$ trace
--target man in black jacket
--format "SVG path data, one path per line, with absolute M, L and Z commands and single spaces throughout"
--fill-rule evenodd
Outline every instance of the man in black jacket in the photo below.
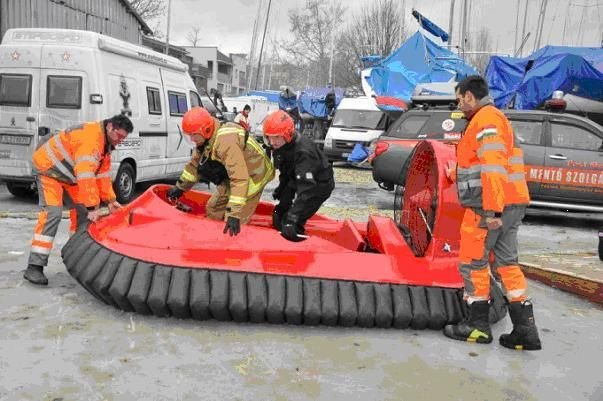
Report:
M 334 188 L 334 180 L 332 167 L 323 153 L 311 139 L 302 136 L 295 132 L 293 119 L 285 112 L 280 110 L 272 113 L 265 119 L 263 129 L 264 134 L 273 150 L 273 155 L 275 166 L 279 171 L 279 184 L 273 194 L 273 198 L 280 201 L 273 211 L 273 226 L 288 240 L 296 242 L 304 240 L 305 228 L 306 221 L 317 212 L 320 207 L 330 196 Z

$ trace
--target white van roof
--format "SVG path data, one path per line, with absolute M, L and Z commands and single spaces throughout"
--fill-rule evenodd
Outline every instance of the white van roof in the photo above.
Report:
M 176 58 L 160 53 L 148 48 L 123 41 L 101 34 L 95 32 L 78 30 L 64 29 L 34 28 L 16 28 L 7 30 L 2 40 L 2 45 L 12 45 L 51 44 L 61 44 L 65 45 L 91 48 L 96 48 L 131 58 L 151 63 L 180 71 L 188 71 L 188 66 Z
M 365 110 L 380 111 L 376 106 L 375 100 L 372 97 L 362 96 L 361 97 L 343 98 L 337 108 L 337 109 L 358 110 Z

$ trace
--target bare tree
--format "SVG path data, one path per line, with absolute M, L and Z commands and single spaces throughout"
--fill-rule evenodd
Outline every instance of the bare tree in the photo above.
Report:
M 148 21 L 160 16 L 164 15 L 166 11 L 166 7 L 165 0 L 130 0 L 129 2 L 132 7 L 138 14 L 143 20 Z
M 471 51 L 467 56 L 467 61 L 473 65 L 482 75 L 484 74 L 492 52 L 492 43 L 490 35 L 490 31 L 485 27 L 482 27 L 478 32 L 474 39 L 475 44 L 475 48 L 472 50 L 476 53 L 471 54 Z
M 294 9 L 289 12 L 290 31 L 295 39 L 280 44 L 281 49 L 292 58 L 291 62 L 298 65 L 298 73 L 305 76 L 305 85 L 321 86 L 327 84 L 332 30 L 342 23 L 345 9 L 338 0 L 329 5 L 322 1 L 308 0 L 305 8 L 300 10 Z
M 162 25 L 163 25 L 161 21 L 155 20 L 153 25 L 151 25 L 151 29 L 153 33 L 152 36 L 153 37 L 159 40 L 164 40 L 166 35 L 165 34 L 162 29 Z
M 199 42 L 201 38 L 200 31 L 202 30 L 197 26 L 191 28 L 191 31 L 189 31 L 186 37 L 188 41 L 192 44 L 193 47 L 196 47 Z
M 338 62 L 336 66 L 336 77 L 341 84 L 360 86 L 360 79 L 359 72 L 362 67 L 360 57 L 368 55 L 377 55 L 385 57 L 394 51 L 406 38 L 401 17 L 402 13 L 398 1 L 392 0 L 377 0 L 362 8 L 359 14 L 354 16 L 351 23 L 341 36 L 338 42 Z

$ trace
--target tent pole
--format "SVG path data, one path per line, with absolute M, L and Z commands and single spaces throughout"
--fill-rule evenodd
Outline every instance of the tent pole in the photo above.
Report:
M 455 0 L 451 0 L 450 10 L 449 29 L 448 31 L 449 35 L 449 39 L 448 44 L 450 45 L 452 44 L 453 26 L 454 18 L 454 14 Z

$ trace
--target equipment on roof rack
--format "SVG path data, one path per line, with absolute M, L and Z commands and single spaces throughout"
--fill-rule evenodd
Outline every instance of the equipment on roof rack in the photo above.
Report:
M 544 110 L 552 112 L 564 112 L 567 106 L 567 102 L 563 98 L 564 94 L 563 91 L 554 91 L 551 99 L 546 100 L 544 103 Z

